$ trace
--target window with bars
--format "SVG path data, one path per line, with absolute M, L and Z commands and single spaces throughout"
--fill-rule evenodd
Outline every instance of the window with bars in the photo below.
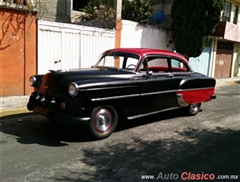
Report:
M 223 13 L 222 21 L 229 21 L 230 22 L 231 7 L 231 3 L 227 2 L 225 2 Z
M 238 20 L 238 16 L 239 8 L 238 6 L 234 5 L 234 10 L 233 19 L 233 23 L 236 24 L 237 24 Z
M 87 4 L 89 1 L 90 0 L 73 0 L 73 10 L 78 11 L 80 11 L 80 9 L 84 8 Z

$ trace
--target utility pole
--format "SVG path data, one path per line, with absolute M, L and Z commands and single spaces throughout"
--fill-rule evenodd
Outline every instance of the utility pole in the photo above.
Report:
M 115 41 L 115 48 L 119 48 L 121 45 L 121 38 L 122 22 L 122 15 L 121 17 L 122 11 L 122 0 L 114 0 L 115 16 L 116 21 L 116 25 L 115 30 L 116 28 Z M 119 68 L 120 62 L 119 58 L 118 60 L 117 58 L 115 61 L 115 66 Z
M 121 16 L 122 10 L 122 0 L 114 0 L 115 15 L 116 20 L 122 19 L 122 14 Z

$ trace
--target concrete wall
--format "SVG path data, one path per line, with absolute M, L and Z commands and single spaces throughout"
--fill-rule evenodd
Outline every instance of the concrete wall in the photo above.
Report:
M 224 26 L 224 36 L 223 38 L 229 41 L 238 42 L 239 44 L 240 40 L 240 30 L 239 26 L 238 26 L 235 24 L 228 22 L 222 22 L 217 26 L 221 26 L 221 24 L 224 24 L 225 28 Z
M 232 68 L 231 73 L 231 77 L 238 76 L 240 76 L 240 43 L 236 43 L 234 44 L 233 57 Z
M 171 39 L 169 31 L 165 31 L 161 29 L 155 28 L 151 26 L 146 27 L 140 26 L 139 26 L 137 22 L 135 22 L 127 20 L 123 20 L 122 23 L 121 43 L 121 47 L 135 47 L 154 48 L 172 50 L 173 48 L 173 44 L 169 44 L 169 40 Z
M 78 17 L 82 14 L 82 12 L 73 10 L 73 0 L 44 0 L 45 3 L 47 8 L 47 11 L 43 13 L 44 12 L 39 12 L 39 19 L 44 20 L 52 21 L 56 22 L 71 23 L 79 23 L 80 21 Z
M 61 22 L 69 23 L 70 21 L 70 15 L 72 6 L 71 5 L 72 1 L 70 0 L 44 0 L 44 1 L 46 5 L 47 11 L 43 13 L 44 12 L 39 12 L 39 19 L 52 21 Z
M 29 77 L 34 74 L 36 74 L 37 51 L 36 50 L 36 34 L 37 30 L 36 17 L 35 15 L 28 16 L 20 11 L 17 10 L 0 8 L 0 65 L 0 96 L 21 95 L 31 94 L 32 89 L 29 85 Z

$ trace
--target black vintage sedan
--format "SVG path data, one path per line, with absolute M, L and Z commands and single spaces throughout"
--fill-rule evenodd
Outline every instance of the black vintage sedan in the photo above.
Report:
M 187 60 L 182 56 L 176 53 L 164 50 L 141 48 L 116 48 L 104 52 L 97 63 L 89 69 L 78 69 L 66 71 L 51 71 L 43 75 L 30 76 L 30 85 L 34 87 L 34 91 L 31 95 L 27 106 L 29 110 L 38 113 L 47 117 L 47 118 L 72 124 L 75 123 L 82 123 L 87 124 L 90 134 L 96 139 L 105 138 L 112 134 L 117 125 L 119 116 L 126 118 L 129 120 L 168 110 L 182 107 L 191 115 L 196 115 L 199 111 L 201 103 L 209 101 L 215 98 L 215 79 L 192 71 Z

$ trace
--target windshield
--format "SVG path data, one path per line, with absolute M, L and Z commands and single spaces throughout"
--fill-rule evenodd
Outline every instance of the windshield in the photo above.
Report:
M 104 53 L 100 58 L 100 59 L 95 66 L 113 67 L 118 68 L 131 70 L 135 70 L 139 61 L 140 57 L 139 55 L 129 53 L 117 52 L 107 52 L 109 53 Z

